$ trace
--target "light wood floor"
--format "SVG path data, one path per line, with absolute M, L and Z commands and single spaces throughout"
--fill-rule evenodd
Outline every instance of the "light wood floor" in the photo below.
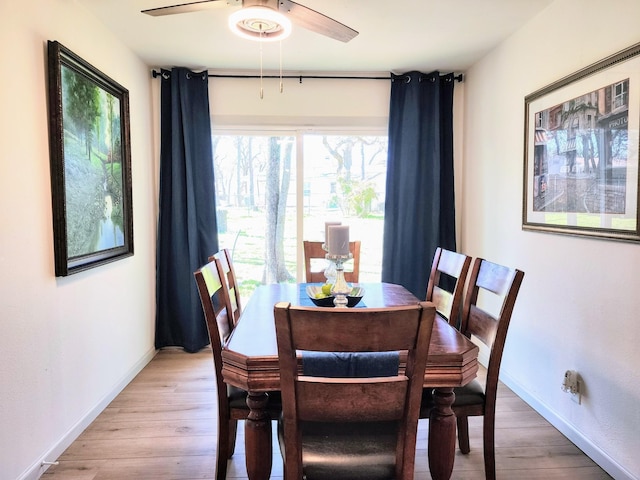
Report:
M 59 458 L 59 465 L 51 467 L 43 476 L 43 480 L 189 480 L 214 478 L 216 423 L 215 388 L 210 350 L 190 355 L 178 349 L 162 350 Z M 501 383 L 497 409 L 496 432 L 496 452 L 497 474 L 499 479 L 551 480 L 556 479 L 587 480 L 611 478 L 567 439 Z M 470 421 L 471 452 L 468 456 L 457 452 L 452 480 L 480 480 L 484 478 L 482 454 L 481 419 L 473 417 Z M 427 460 L 427 437 L 428 421 L 420 421 L 415 480 L 429 479 Z M 228 478 L 246 479 L 243 426 L 240 421 L 236 450 L 228 469 Z M 282 464 L 278 447 L 275 440 L 272 479 L 282 479 Z

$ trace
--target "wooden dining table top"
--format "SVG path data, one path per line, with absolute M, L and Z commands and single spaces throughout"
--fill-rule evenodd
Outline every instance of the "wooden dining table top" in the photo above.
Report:
M 305 291 L 306 284 L 271 284 L 258 286 L 243 311 L 239 321 L 222 352 L 223 364 L 222 372 L 225 382 L 248 391 L 259 392 L 278 390 L 280 385 L 277 346 L 274 317 L 274 305 L 279 302 L 289 302 L 293 305 L 306 306 L 314 306 Z M 431 340 L 425 375 L 425 387 L 455 387 L 465 385 L 475 378 L 478 368 L 478 347 L 437 314 Z M 372 308 L 415 304 L 421 301 L 402 286 L 388 283 L 358 283 L 365 290 L 361 301 L 355 308 L 368 307 Z

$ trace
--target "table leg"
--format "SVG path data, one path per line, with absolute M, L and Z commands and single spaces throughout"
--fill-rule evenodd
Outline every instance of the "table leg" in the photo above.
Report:
M 429 435 L 428 450 L 429 466 L 432 478 L 435 480 L 449 480 L 453 469 L 455 454 L 456 426 L 456 417 L 451 407 L 453 403 L 455 396 L 453 392 L 453 388 L 436 388 L 433 393 L 434 408 L 431 411 L 429 421 Z
M 271 420 L 266 411 L 266 407 L 268 400 L 268 396 L 265 392 L 255 393 L 249 392 L 246 402 L 250 410 L 247 418 L 245 421 L 245 448 L 247 475 L 249 480 L 269 480 L 272 466 L 272 431 Z

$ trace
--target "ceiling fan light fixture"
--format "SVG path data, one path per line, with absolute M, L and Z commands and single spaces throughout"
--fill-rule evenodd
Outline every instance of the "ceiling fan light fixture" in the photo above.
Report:
M 253 6 L 240 9 L 229 16 L 229 28 L 237 35 L 244 38 L 256 41 L 273 41 L 285 39 L 291 34 L 292 28 L 291 21 L 285 16 L 279 12 L 270 8 L 261 6 Z

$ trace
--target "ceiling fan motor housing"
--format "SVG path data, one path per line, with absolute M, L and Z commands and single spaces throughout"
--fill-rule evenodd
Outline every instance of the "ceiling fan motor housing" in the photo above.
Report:
M 243 7 L 232 14 L 229 18 L 229 27 L 237 34 L 247 39 L 262 41 L 281 40 L 289 36 L 292 30 L 291 20 L 277 10 L 278 4 L 278 0 L 251 0 L 243 2 Z

